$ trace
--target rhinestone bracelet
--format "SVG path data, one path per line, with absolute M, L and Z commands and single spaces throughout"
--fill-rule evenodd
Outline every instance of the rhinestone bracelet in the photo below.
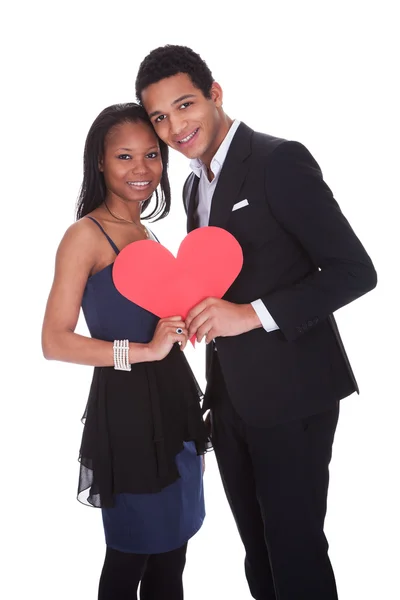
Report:
M 129 361 L 129 340 L 114 340 L 113 349 L 114 369 L 118 370 L 131 371 L 131 365 Z

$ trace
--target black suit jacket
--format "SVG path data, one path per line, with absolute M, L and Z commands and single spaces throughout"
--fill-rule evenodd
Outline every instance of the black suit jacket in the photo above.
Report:
M 239 415 L 249 424 L 267 426 L 302 417 L 329 409 L 339 400 L 359 390 L 332 313 L 375 287 L 377 279 L 371 260 L 343 214 L 323 178 L 318 164 L 303 145 L 255 132 L 242 123 L 233 138 L 213 196 L 209 225 L 222 227 L 235 236 L 243 249 L 244 263 L 241 273 L 223 298 L 234 303 L 248 303 L 261 298 L 280 329 L 269 333 L 260 328 L 235 337 L 218 337 L 216 344 L 223 375 L 232 401 Z M 183 192 L 189 232 L 196 227 L 197 192 L 199 179 L 192 172 L 185 183 Z M 210 378 L 213 349 L 211 343 L 207 348 L 207 368 L 208 380 L 204 408 L 212 406 L 212 382 Z M 232 212 L 233 204 L 246 199 L 249 205 Z

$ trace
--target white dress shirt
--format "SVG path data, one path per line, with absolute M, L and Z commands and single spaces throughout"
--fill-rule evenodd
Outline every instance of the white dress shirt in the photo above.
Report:
M 240 124 L 240 120 L 234 120 L 225 138 L 218 149 L 210 164 L 210 169 L 214 176 L 211 182 L 209 181 L 206 167 L 202 161 L 197 158 L 191 160 L 190 165 L 191 169 L 200 180 L 198 189 L 199 199 L 197 210 L 198 223 L 200 227 L 207 226 L 209 221 L 212 199 L 224 161 L 226 157 L 233 138 Z M 270 314 L 262 300 L 258 299 L 251 303 L 265 330 L 269 332 L 280 329 Z

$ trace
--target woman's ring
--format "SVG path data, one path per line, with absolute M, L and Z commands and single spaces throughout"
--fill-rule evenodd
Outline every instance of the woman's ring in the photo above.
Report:
M 176 329 L 176 333 L 179 335 L 183 333 L 183 329 L 179 327 Z

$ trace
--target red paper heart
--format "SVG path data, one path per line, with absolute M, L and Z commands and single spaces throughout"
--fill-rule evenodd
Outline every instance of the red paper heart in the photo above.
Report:
M 195 230 L 188 234 L 181 243 L 176 257 L 159 243 L 151 240 L 143 240 L 129 244 L 118 254 L 113 267 L 113 281 L 119 292 L 131 301 L 161 318 L 178 315 L 185 319 L 190 309 L 207 297 L 222 297 L 239 274 L 243 263 L 243 256 L 241 247 L 235 238 L 226 230 L 216 227 L 204 227 Z

